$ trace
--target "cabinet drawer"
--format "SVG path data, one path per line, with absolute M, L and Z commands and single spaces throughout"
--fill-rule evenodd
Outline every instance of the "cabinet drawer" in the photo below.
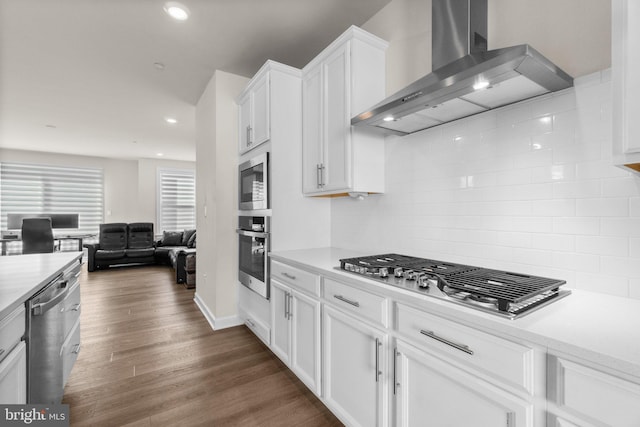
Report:
M 78 320 L 67 337 L 63 345 L 62 349 L 63 387 L 66 383 L 69 375 L 80 351 L 80 321 Z
M 397 304 L 397 328 L 398 332 L 413 343 L 432 352 L 437 352 L 447 358 L 454 358 L 463 363 L 464 367 L 479 371 L 489 378 L 497 378 L 501 382 L 529 393 L 533 393 L 534 373 L 534 350 L 530 348 L 445 319 L 402 304 Z
M 294 287 L 307 292 L 312 295 L 316 296 L 320 296 L 320 276 L 276 261 L 271 261 L 271 276 Z
M 548 362 L 548 399 L 558 405 L 562 410 L 598 425 L 602 423 L 613 426 L 622 427 L 640 426 L 640 384 L 632 382 L 560 357 L 550 356 Z
M 374 322 L 384 327 L 388 325 L 387 316 L 387 302 L 386 298 L 340 283 L 330 279 L 324 278 L 324 296 L 326 300 L 337 306 Z
M 72 328 L 78 320 L 80 316 L 80 309 L 81 305 L 80 300 L 80 284 L 77 280 L 70 290 L 67 296 L 63 301 L 62 305 L 64 314 L 64 325 L 63 327 L 65 336 L 70 332 Z
M 23 405 L 27 403 L 27 369 L 26 344 L 22 341 L 15 349 L 8 354 L 0 364 L 0 403 L 5 404 L 19 404 Z
M 13 312 L 0 321 L 0 361 L 6 357 L 10 352 L 21 340 L 25 332 L 25 327 L 26 321 L 24 304 L 13 311 Z

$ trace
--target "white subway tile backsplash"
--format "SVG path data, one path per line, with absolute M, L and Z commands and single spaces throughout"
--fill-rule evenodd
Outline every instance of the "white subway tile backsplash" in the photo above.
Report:
M 553 220 L 553 232 L 559 234 L 586 235 L 598 235 L 600 231 L 600 218 L 576 217 L 555 217 Z
M 629 213 L 629 203 L 627 198 L 591 198 L 589 199 L 580 199 L 576 200 L 576 215 L 586 217 L 627 217 Z
M 610 256 L 616 256 L 625 257 L 629 255 L 629 241 L 627 238 L 619 237 L 587 236 L 576 236 L 576 252 Z
M 604 72 L 577 79 L 574 88 L 464 119 L 401 138 L 389 137 L 386 143 L 386 194 L 359 201 L 332 199 L 332 245 L 374 253 L 391 251 L 566 280 L 568 287 L 589 290 L 640 299 L 640 179 L 612 165 L 611 130 L 612 124 L 610 72 Z

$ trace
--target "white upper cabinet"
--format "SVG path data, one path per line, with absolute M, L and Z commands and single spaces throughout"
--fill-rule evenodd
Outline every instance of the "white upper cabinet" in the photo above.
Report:
M 640 3 L 636 0 L 612 0 L 612 72 L 613 94 L 613 152 L 615 164 L 640 173 L 640 118 Z
M 238 101 L 239 109 L 239 150 L 241 154 L 254 148 L 270 139 L 270 72 L 268 67 L 263 67 L 254 77 L 240 96 Z
M 356 27 L 352 26 L 303 69 L 303 192 L 307 195 L 343 195 L 350 192 L 384 193 L 384 136 L 366 130 L 352 128 L 351 118 L 384 98 L 385 78 L 385 58 L 386 42 Z

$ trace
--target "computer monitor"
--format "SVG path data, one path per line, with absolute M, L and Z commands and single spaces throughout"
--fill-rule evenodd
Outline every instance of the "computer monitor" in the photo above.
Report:
M 51 218 L 52 224 L 52 228 L 57 229 L 71 229 L 78 228 L 79 214 L 25 214 L 9 213 L 7 216 L 7 230 L 20 230 L 22 227 L 22 221 L 24 218 L 45 217 Z

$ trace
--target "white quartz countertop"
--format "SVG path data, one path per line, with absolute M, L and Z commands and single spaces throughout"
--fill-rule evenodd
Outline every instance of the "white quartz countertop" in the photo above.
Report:
M 395 296 L 399 301 L 410 302 L 426 310 L 469 325 L 500 335 L 530 342 L 548 349 L 551 353 L 577 357 L 606 369 L 633 376 L 640 381 L 640 301 L 591 292 L 571 289 L 571 294 L 520 318 L 511 320 L 448 302 L 390 286 L 337 269 L 340 259 L 368 255 L 363 253 L 335 248 L 319 248 L 292 251 L 272 252 L 271 258 L 367 289 Z
M 78 258 L 82 256 L 82 252 L 56 252 L 58 253 L 0 256 L 0 319 L 7 315 L 18 306 L 26 301 L 42 287 L 55 278 L 59 271 Z

